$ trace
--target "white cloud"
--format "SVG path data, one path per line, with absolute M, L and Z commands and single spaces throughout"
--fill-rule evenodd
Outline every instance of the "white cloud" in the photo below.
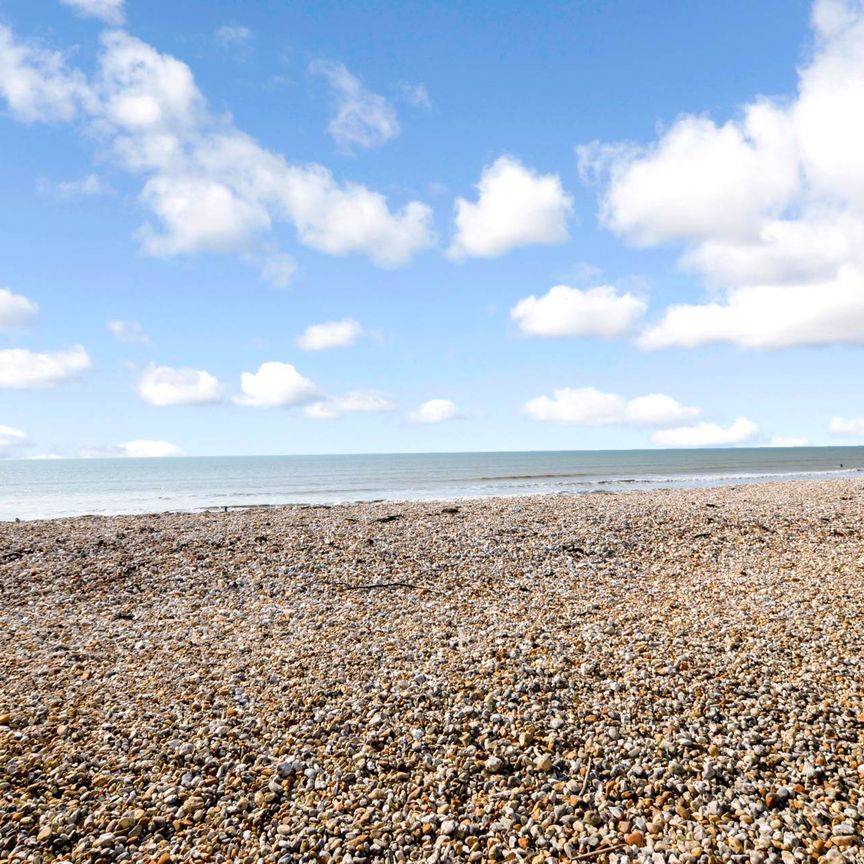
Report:
M 706 117 L 682 117 L 653 147 L 628 151 L 614 150 L 606 154 L 612 179 L 602 205 L 601 218 L 608 227 L 643 246 L 708 235 L 735 238 L 748 237 L 758 225 L 762 213 L 780 210 L 796 195 L 798 181 L 796 156 L 787 114 L 766 102 L 749 105 L 741 122 L 731 121 L 720 128 Z M 601 144 L 579 150 L 583 165 L 592 158 L 605 158 Z
M 529 418 L 542 422 L 552 422 L 586 426 L 598 426 L 618 424 L 629 424 L 643 426 L 660 426 L 683 422 L 699 414 L 699 409 L 682 405 L 670 396 L 662 394 L 651 394 L 626 400 L 618 394 L 602 392 L 593 387 L 581 388 L 566 387 L 553 390 L 553 396 L 541 396 L 533 398 L 524 404 L 523 411 Z
M 6 332 L 21 328 L 33 322 L 38 317 L 39 307 L 35 302 L 24 296 L 13 292 L 5 288 L 0 288 L 0 332 Z
M 703 274 L 710 283 L 719 287 L 733 288 L 764 284 L 791 285 L 832 280 L 844 263 L 853 264 L 859 271 L 864 265 L 864 254 L 860 245 L 864 238 L 864 223 L 850 213 L 823 213 L 792 220 L 782 219 L 767 220 L 759 227 L 757 236 L 750 244 L 709 238 L 688 250 L 680 260 L 683 268 Z
M 649 426 L 660 426 L 694 417 L 700 413 L 700 408 L 683 406 L 671 397 L 663 394 L 650 394 L 645 396 L 633 398 L 626 403 L 626 417 L 628 422 L 638 425 Z
M 247 26 L 239 25 L 226 24 L 219 27 L 215 33 L 215 38 L 218 44 L 227 48 L 241 48 L 248 44 L 253 34 L 251 29 Z
M 115 320 L 108 321 L 107 327 L 109 331 L 117 341 L 130 344 L 149 344 L 150 339 L 139 323 L 133 321 Z
M 114 445 L 83 448 L 77 452 L 78 458 L 96 459 L 109 458 L 161 458 L 181 456 L 185 455 L 181 449 L 169 441 L 154 439 L 137 439 L 132 441 Z
M 830 419 L 829 430 L 832 435 L 851 437 L 864 437 L 864 418 L 848 419 L 836 416 Z
M 65 58 L 61 53 L 45 49 L 35 44 L 26 44 L 16 41 L 10 28 L 0 23 L 0 98 L 5 99 L 13 116 L 23 122 L 51 122 L 72 120 L 91 97 L 91 92 L 84 75 L 80 71 L 70 69 Z
M 209 119 L 205 99 L 197 87 L 192 71 L 186 64 L 167 54 L 161 54 L 150 45 L 122 31 L 110 31 L 101 36 L 102 49 L 99 58 L 99 73 L 92 85 L 98 99 L 94 112 L 110 124 L 118 136 L 128 136 L 115 142 L 129 159 L 149 157 L 152 164 L 168 167 L 166 161 L 173 155 L 180 155 L 178 147 L 185 143 L 184 138 L 199 131 L 204 133 Z
M 864 5 L 857 0 L 817 0 L 813 8 L 814 52 L 799 71 L 797 95 L 787 100 L 754 99 L 738 116 L 720 125 L 705 116 L 682 116 L 649 147 L 596 144 L 580 149 L 581 168 L 602 178 L 601 222 L 636 245 L 684 244 L 680 266 L 701 275 L 712 291 L 707 300 L 673 305 L 645 334 L 641 344 L 650 348 L 724 342 L 757 348 L 840 343 L 864 344 L 864 125 L 859 108 L 864 100 Z
M 96 197 L 109 194 L 114 190 L 97 174 L 91 173 L 77 180 L 52 182 L 41 178 L 37 184 L 38 190 L 44 194 L 50 194 L 63 201 L 71 201 Z
M 387 268 L 402 266 L 415 254 L 434 243 L 435 237 L 432 227 L 431 210 L 425 203 L 409 202 L 399 213 L 391 214 L 383 196 L 357 184 L 347 183 L 340 186 L 326 168 L 312 165 L 302 169 L 294 168 L 287 170 L 278 188 L 274 192 L 292 217 L 302 243 L 320 251 L 335 255 L 361 252 L 368 255 L 376 265 Z
M 118 445 L 118 450 L 120 455 L 131 458 L 160 458 L 182 456 L 183 452 L 178 447 L 171 443 L 163 440 L 156 440 L 138 439 Z
M 62 4 L 73 8 L 82 16 L 97 18 L 107 25 L 118 26 L 122 24 L 124 19 L 124 0 L 59 0 Z
M 646 303 L 628 292 L 620 294 L 611 286 L 599 286 L 585 291 L 564 285 L 557 285 L 540 298 L 531 295 L 519 301 L 510 311 L 511 318 L 526 335 L 545 337 L 587 337 L 596 336 L 608 338 L 625 335 L 632 331 L 646 309 Z
M 0 350 L 0 389 L 36 389 L 47 388 L 76 377 L 80 373 L 90 368 L 91 361 L 85 349 L 79 344 L 68 349 L 47 353 L 40 353 L 25 349 L 10 349 Z
M 199 251 L 241 251 L 250 249 L 253 235 L 271 228 L 271 219 L 265 204 L 242 197 L 229 185 L 202 177 L 158 175 L 146 182 L 141 194 L 141 200 L 156 216 L 161 224 L 161 230 L 155 230 L 148 224 L 138 234 L 147 252 L 155 256 L 171 256 Z
M 241 396 L 235 397 L 234 401 L 238 404 L 254 407 L 286 407 L 311 403 L 321 396 L 312 381 L 300 374 L 292 364 L 273 361 L 261 363 L 257 372 L 243 372 L 241 376 Z
M 176 368 L 152 365 L 142 376 L 137 385 L 137 391 L 141 399 L 150 405 L 160 407 L 187 405 L 214 404 L 222 399 L 222 386 L 216 377 L 206 371 L 192 368 Z
M 89 82 L 81 72 L 70 68 L 61 54 L 15 40 L 10 29 L 0 26 L 0 98 L 6 99 L 13 114 L 21 120 L 72 120 L 80 115 L 87 121 L 86 134 L 123 169 L 143 179 L 140 202 L 153 217 L 138 232 L 145 251 L 162 256 L 209 252 L 238 252 L 251 260 L 260 260 L 264 238 L 279 222 L 292 223 L 300 243 L 331 255 L 365 254 L 381 267 L 398 267 L 435 242 L 431 207 L 413 200 L 393 210 L 384 196 L 360 184 L 336 180 L 328 169 L 318 164 L 292 164 L 235 127 L 228 116 L 211 113 L 188 65 L 119 30 L 103 32 L 98 71 Z M 264 274 L 285 282 L 285 267 L 269 268 L 265 255 Z
M 27 443 L 28 439 L 26 432 L 17 428 L 5 425 L 0 425 L 0 457 L 9 455 Z
M 382 413 L 395 411 L 397 407 L 387 395 L 378 391 L 352 391 L 343 395 L 316 402 L 309 405 L 304 409 L 304 413 L 312 419 L 334 419 L 346 413 Z
M 444 422 L 461 417 L 460 413 L 455 403 L 448 399 L 432 399 L 423 403 L 415 410 L 409 414 L 409 419 L 415 423 L 432 424 Z
M 356 342 L 363 334 L 363 328 L 356 320 L 349 318 L 325 322 L 308 326 L 302 334 L 297 337 L 296 342 L 301 349 L 307 351 L 318 351 L 350 346 Z
M 477 202 L 473 203 L 461 197 L 456 199 L 456 233 L 447 254 L 454 259 L 470 257 L 495 257 L 520 246 L 560 244 L 568 240 L 567 218 L 572 208 L 572 198 L 564 192 L 560 178 L 554 174 L 541 175 L 525 167 L 517 160 L 509 156 L 503 156 L 484 168 L 477 186 L 479 194 Z
M 848 0 L 824 0 L 815 3 L 811 14 L 813 27 L 818 36 L 825 38 L 830 38 L 854 23 L 856 12 L 855 3 Z
M 659 430 L 652 434 L 651 439 L 652 443 L 669 448 L 688 447 L 722 447 L 753 442 L 759 431 L 756 424 L 745 418 L 738 418 L 729 426 L 724 428 L 715 423 L 703 422 L 695 425 Z
M 714 342 L 726 342 L 754 348 L 776 348 L 805 345 L 829 344 L 835 342 L 864 343 L 864 274 L 851 268 L 844 268 L 830 281 L 793 285 L 759 285 L 739 288 L 729 291 L 725 302 L 702 304 L 680 304 L 669 307 L 660 322 L 646 329 L 638 341 L 644 348 L 654 349 L 675 346 L 691 347 Z
M 309 72 L 326 80 L 337 99 L 337 113 L 328 126 L 329 133 L 336 142 L 346 148 L 354 145 L 365 148 L 372 148 L 380 146 L 398 135 L 400 131 L 395 109 L 384 97 L 366 89 L 360 80 L 341 63 L 330 61 L 318 60 L 309 65 Z

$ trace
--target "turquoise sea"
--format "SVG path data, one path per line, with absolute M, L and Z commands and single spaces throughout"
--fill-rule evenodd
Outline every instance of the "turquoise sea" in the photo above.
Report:
M 48 518 L 89 514 L 124 514 L 272 504 L 337 502 L 367 500 L 436 499 L 546 493 L 569 494 L 670 487 L 705 486 L 826 477 L 864 476 L 864 447 L 735 448 L 735 449 L 458 453 L 225 457 L 211 458 L 15 460 L 0 461 L 0 520 Z

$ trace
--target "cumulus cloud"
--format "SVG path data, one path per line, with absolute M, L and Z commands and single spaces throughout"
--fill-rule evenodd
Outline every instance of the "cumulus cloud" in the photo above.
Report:
M 10 28 L 0 23 L 0 98 L 5 100 L 13 117 L 25 123 L 70 121 L 76 117 L 85 103 L 89 104 L 92 94 L 85 77 L 80 71 L 70 68 L 63 53 L 46 49 L 40 45 L 17 42 Z
M 471 257 L 495 257 L 520 246 L 560 244 L 568 241 L 567 218 L 572 209 L 572 198 L 564 192 L 559 176 L 551 174 L 541 175 L 524 166 L 513 157 L 503 156 L 484 168 L 477 186 L 478 198 L 475 204 L 459 196 L 455 204 L 456 233 L 447 254 L 456 260 Z
M 118 26 L 122 24 L 124 19 L 124 0 L 60 0 L 61 3 L 74 9 L 82 16 L 97 18 L 107 25 Z
M 710 290 L 709 299 L 674 305 L 644 333 L 643 346 L 653 348 L 726 342 L 756 349 L 839 343 L 864 344 L 864 129 L 858 108 L 864 99 L 864 6 L 857 0 L 816 0 L 813 9 L 814 51 L 799 71 L 797 93 L 790 99 L 754 98 L 737 116 L 720 124 L 703 115 L 680 117 L 650 146 L 593 143 L 580 149 L 580 168 L 601 183 L 600 222 L 637 246 L 683 245 L 680 266 L 701 276 Z
M 109 331 L 116 340 L 123 343 L 134 344 L 149 344 L 150 338 L 139 323 L 132 321 L 127 321 L 114 319 L 109 321 L 107 325 Z
M 857 343 L 864 342 L 864 279 L 861 272 L 844 266 L 831 281 L 799 284 L 749 286 L 730 290 L 724 302 L 700 304 L 677 304 L 669 307 L 661 321 L 646 329 L 638 341 L 644 348 L 653 349 L 676 346 L 693 347 L 709 343 L 732 343 L 751 348 L 777 348 L 838 342 Z
M 147 252 L 155 256 L 172 256 L 200 251 L 242 251 L 250 248 L 250 235 L 271 228 L 271 217 L 266 207 L 259 201 L 245 199 L 225 184 L 205 178 L 189 176 L 177 178 L 160 175 L 150 179 L 142 189 L 141 200 L 159 220 L 158 230 L 149 224 L 140 229 L 138 236 Z
M 356 342 L 363 334 L 363 328 L 356 320 L 349 318 L 325 322 L 308 326 L 297 338 L 296 343 L 301 349 L 307 351 L 318 351 L 350 346 Z
M 182 450 L 170 442 L 162 440 L 155 440 L 139 439 L 119 444 L 118 448 L 120 455 L 131 458 L 159 458 L 183 456 Z
M 357 146 L 368 149 L 380 146 L 398 135 L 400 131 L 395 109 L 384 97 L 365 88 L 361 81 L 341 63 L 319 59 L 308 66 L 310 73 L 326 80 L 336 99 L 337 113 L 328 126 L 329 133 L 336 142 L 346 148 Z
M 0 457 L 9 456 L 27 443 L 28 439 L 26 432 L 17 428 L 5 425 L 0 425 Z
M 0 288 L 0 332 L 7 332 L 21 328 L 33 322 L 38 317 L 39 307 L 35 302 L 24 296 L 13 292 L 5 288 Z
M 601 219 L 606 225 L 639 245 L 650 246 L 670 241 L 711 236 L 738 238 L 751 236 L 764 212 L 778 211 L 795 196 L 798 182 L 796 156 L 788 118 L 782 110 L 766 102 L 748 106 L 742 119 L 719 127 L 706 117 L 684 117 L 672 126 L 659 142 L 646 149 L 605 151 L 596 145 L 580 150 L 583 169 L 589 160 L 610 160 L 611 182 L 602 205 Z
M 90 79 L 70 66 L 63 55 L 16 39 L 8 28 L 0 26 L 0 94 L 15 117 L 23 121 L 85 121 L 84 133 L 120 168 L 142 179 L 140 203 L 151 215 L 138 234 L 145 251 L 153 255 L 170 256 L 200 252 L 239 253 L 252 260 L 260 259 L 265 236 L 280 222 L 292 224 L 300 243 L 330 255 L 364 254 L 381 267 L 398 267 L 435 242 L 431 207 L 416 200 L 392 210 L 385 196 L 358 183 L 338 181 L 322 164 L 291 164 L 279 153 L 266 149 L 235 126 L 228 116 L 212 113 L 187 64 L 118 29 L 102 33 L 98 70 Z
M 458 408 L 454 402 L 448 399 L 433 399 L 425 402 L 409 414 L 410 421 L 415 423 L 432 424 L 444 422 L 455 419 L 461 416 Z
M 652 443 L 669 448 L 688 447 L 718 447 L 735 445 L 753 442 L 759 431 L 758 426 L 748 419 L 743 417 L 736 419 L 729 427 L 722 427 L 716 423 L 704 422 L 692 425 L 659 430 L 653 433 L 651 437 Z
M 160 407 L 190 405 L 212 404 L 222 400 L 222 386 L 216 377 L 206 371 L 192 368 L 176 368 L 152 365 L 147 369 L 138 382 L 137 391 L 141 399 L 150 405 Z
M 838 416 L 836 416 L 830 419 L 829 427 L 829 431 L 832 435 L 848 437 L 864 437 L 864 418 L 858 418 L 848 419 Z
M 243 372 L 241 376 L 241 387 L 242 395 L 235 397 L 234 401 L 238 404 L 254 407 L 270 408 L 275 407 L 287 407 L 306 404 L 320 400 L 320 393 L 312 381 L 300 374 L 292 364 L 274 361 L 261 363 L 256 373 Z
M 378 391 L 370 390 L 366 391 L 352 391 L 340 396 L 333 397 L 313 403 L 304 409 L 304 413 L 312 419 L 334 419 L 346 413 L 382 413 L 395 411 L 397 407 L 387 395 Z
M 53 352 L 40 353 L 25 349 L 12 349 L 0 350 L 0 389 L 40 389 L 52 387 L 60 383 L 74 378 L 91 367 L 91 360 L 85 349 L 80 344 L 67 349 Z
M 552 288 L 542 297 L 531 295 L 519 301 L 510 311 L 510 315 L 524 334 L 542 337 L 600 337 L 609 338 L 626 335 L 632 331 L 646 310 L 645 302 L 628 292 L 619 294 L 613 286 L 600 286 L 586 290 L 559 285 Z
M 535 397 L 524 404 L 523 411 L 529 418 L 542 422 L 551 422 L 585 426 L 598 426 L 624 424 L 643 426 L 667 426 L 691 419 L 700 413 L 698 408 L 684 406 L 668 395 L 660 394 L 651 394 L 627 400 L 617 394 L 602 392 L 593 387 L 581 388 L 566 387 L 553 390 L 553 395 Z

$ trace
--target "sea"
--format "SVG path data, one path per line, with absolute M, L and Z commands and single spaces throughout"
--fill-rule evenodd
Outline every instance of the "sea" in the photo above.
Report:
M 543 494 L 571 495 L 660 488 L 700 487 L 826 478 L 864 477 L 864 447 L 801 447 L 676 450 L 486 452 L 386 454 L 27 460 L 0 460 L 0 520 L 26 520 L 97 514 L 128 514 L 304 503 L 329 503 L 384 500 L 423 500 Z

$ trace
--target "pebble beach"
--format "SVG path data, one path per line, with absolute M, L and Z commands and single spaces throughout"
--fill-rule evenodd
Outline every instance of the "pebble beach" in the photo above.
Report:
M 381 503 L 0 523 L 0 864 L 8 862 L 386 862 L 579 861 L 667 863 L 864 862 L 864 480 L 834 480 L 705 489 L 420 503 Z

